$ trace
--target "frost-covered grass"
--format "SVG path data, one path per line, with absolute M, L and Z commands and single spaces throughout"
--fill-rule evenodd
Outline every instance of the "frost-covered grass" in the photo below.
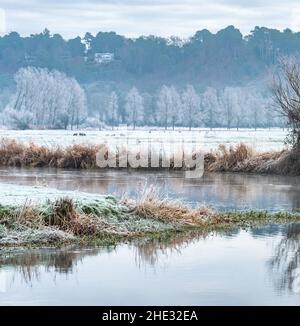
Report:
M 89 198 L 85 197 L 74 199 L 66 197 L 58 197 L 52 200 L 46 199 L 41 202 L 17 204 L 0 204 L 0 247 L 23 245 L 59 245 L 63 243 L 92 244 L 109 244 L 138 237 L 153 236 L 175 232 L 181 232 L 193 230 L 204 231 L 218 230 L 235 226 L 247 227 L 257 223 L 282 222 L 300 221 L 300 214 L 280 213 L 270 214 L 266 212 L 235 212 L 219 213 L 206 207 L 200 207 L 192 208 L 182 203 L 159 196 L 155 189 L 151 188 L 146 191 L 136 200 L 122 199 L 117 199 L 111 196 Z
M 166 221 L 152 217 L 143 217 L 136 213 L 134 208 L 125 204 L 111 196 L 100 197 L 94 196 L 93 200 L 86 197 L 75 200 L 67 197 L 59 198 L 53 200 L 45 199 L 40 202 L 25 202 L 22 206 L 20 201 L 18 204 L 4 204 L 0 205 L 0 245 L 42 244 L 49 243 L 49 244 L 74 241 L 80 241 L 85 238 L 105 241 L 112 238 L 124 239 L 135 235 L 138 236 L 143 233 L 159 232 L 179 229 L 179 224 L 172 221 Z

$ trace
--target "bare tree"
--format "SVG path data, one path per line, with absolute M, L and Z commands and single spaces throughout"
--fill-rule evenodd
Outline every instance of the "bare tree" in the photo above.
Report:
M 159 98 L 157 104 L 158 109 L 157 113 L 158 119 L 163 126 L 167 129 L 170 122 L 174 131 L 175 124 L 178 120 L 180 116 L 181 104 L 181 99 L 179 94 L 174 86 L 168 87 L 164 84 L 161 89 L 159 94 Z
M 300 74 L 299 65 L 295 58 L 282 58 L 280 61 L 279 72 L 274 78 L 272 88 L 273 98 L 275 105 L 276 109 L 287 119 L 288 125 L 292 127 L 288 142 L 291 143 L 294 148 L 300 149 Z
M 128 122 L 133 125 L 133 129 L 135 129 L 137 123 L 142 122 L 143 120 L 144 114 L 143 99 L 136 88 L 134 86 L 129 92 L 127 95 L 126 100 L 126 111 L 128 119 Z
M 187 85 L 186 89 L 182 95 L 182 99 L 183 113 L 185 117 L 186 123 L 190 130 L 193 125 L 197 125 L 197 122 L 199 122 L 199 117 L 200 99 L 192 85 Z
M 220 105 L 216 89 L 211 87 L 207 87 L 204 93 L 202 94 L 201 99 L 202 113 L 203 111 L 204 120 L 207 126 L 211 129 L 216 126 L 220 117 Z
M 119 124 L 119 110 L 118 97 L 116 93 L 117 92 L 112 91 L 109 97 L 109 101 L 107 106 L 107 110 L 106 114 L 107 118 L 112 126 L 112 128 L 117 125 Z
M 15 74 L 16 88 L 16 92 L 13 97 L 6 110 L 6 114 L 10 119 L 11 123 L 17 127 L 23 129 L 33 127 L 64 128 L 78 126 L 85 120 L 87 113 L 85 92 L 74 78 L 70 78 L 61 72 L 38 68 L 29 67 L 27 68 L 22 68 Z

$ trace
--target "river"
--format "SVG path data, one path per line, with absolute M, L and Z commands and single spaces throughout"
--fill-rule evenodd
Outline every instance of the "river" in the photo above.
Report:
M 81 248 L 67 247 L 59 249 L 48 248 L 32 249 L 15 249 L 0 256 L 0 305 L 188 305 L 300 305 L 300 267 L 299 263 L 300 239 L 300 224 L 294 223 L 286 225 L 268 225 L 245 230 L 239 229 L 224 233 L 212 232 L 208 234 L 179 234 L 173 238 L 157 241 L 146 239 L 114 247 L 96 248 Z M 273 211 L 285 210 L 289 211 L 300 212 L 300 177 L 269 176 L 242 174 L 206 174 L 200 179 L 186 179 L 183 172 L 151 172 L 103 170 L 86 171 L 81 170 L 30 169 L 0 168 L 0 202 L 31 199 L 64 194 L 95 196 L 108 193 L 120 196 L 125 193 L 135 198 L 144 187 L 154 184 L 166 195 L 172 198 L 179 198 L 190 205 L 207 204 L 220 211 L 229 210 L 258 209 Z

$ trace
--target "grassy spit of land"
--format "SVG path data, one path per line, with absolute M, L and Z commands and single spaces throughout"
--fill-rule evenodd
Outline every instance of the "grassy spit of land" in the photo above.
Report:
M 153 188 L 148 188 L 138 200 L 119 199 L 109 196 L 87 202 L 74 201 L 68 198 L 63 198 L 37 205 L 26 204 L 21 207 L 17 206 L 0 205 L 0 247 L 19 246 L 32 246 L 51 245 L 58 246 L 62 244 L 71 243 L 86 245 L 107 245 L 136 238 L 148 236 L 153 237 L 195 230 L 204 231 L 220 230 L 237 226 L 243 227 L 274 222 L 282 223 L 300 221 L 300 214 L 256 212 L 252 211 L 219 213 L 205 207 L 190 208 L 179 202 L 160 197 Z
M 64 148 L 59 147 L 53 148 L 37 145 L 32 143 L 28 144 L 9 139 L 1 139 L 0 144 L 0 166 L 21 167 L 43 167 L 81 169 L 90 169 L 97 168 L 96 159 L 96 155 L 99 150 L 108 152 L 108 148 L 106 144 L 95 145 L 89 144 L 85 145 L 77 144 Z M 236 172 L 259 173 L 264 173 L 300 175 L 300 154 L 299 150 L 289 150 L 262 152 L 258 152 L 249 146 L 244 144 L 240 144 L 234 147 L 227 147 L 220 145 L 218 150 L 205 154 L 205 170 L 209 172 Z M 117 168 L 119 164 L 120 155 L 128 155 L 127 150 L 121 149 L 117 149 L 116 156 Z M 170 156 L 170 169 L 179 169 L 174 166 L 174 157 Z M 185 163 L 183 159 L 181 169 L 186 169 Z M 151 169 L 150 163 L 151 159 L 149 156 L 149 167 L 146 169 Z M 163 169 L 161 167 L 154 169 Z M 176 158 L 177 163 L 179 158 Z M 181 159 L 182 155 L 179 153 Z M 160 166 L 162 164 L 160 159 Z

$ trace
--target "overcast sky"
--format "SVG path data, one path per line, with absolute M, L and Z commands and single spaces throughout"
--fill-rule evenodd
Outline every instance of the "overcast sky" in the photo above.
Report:
M 68 38 L 79 35 L 83 36 L 87 30 L 94 34 L 100 31 L 115 31 L 120 34 L 132 37 L 151 34 L 165 36 L 176 35 L 182 37 L 188 37 L 192 35 L 198 30 L 206 28 L 214 32 L 229 25 L 234 25 L 240 29 L 243 34 L 249 33 L 256 25 L 280 29 L 289 28 L 295 31 L 300 31 L 300 9 L 299 0 L 159 0 L 34 0 L 0 0 L 0 33 L 6 33 L 12 31 L 18 31 L 22 36 L 40 32 L 46 27 L 53 33 L 59 33 Z

